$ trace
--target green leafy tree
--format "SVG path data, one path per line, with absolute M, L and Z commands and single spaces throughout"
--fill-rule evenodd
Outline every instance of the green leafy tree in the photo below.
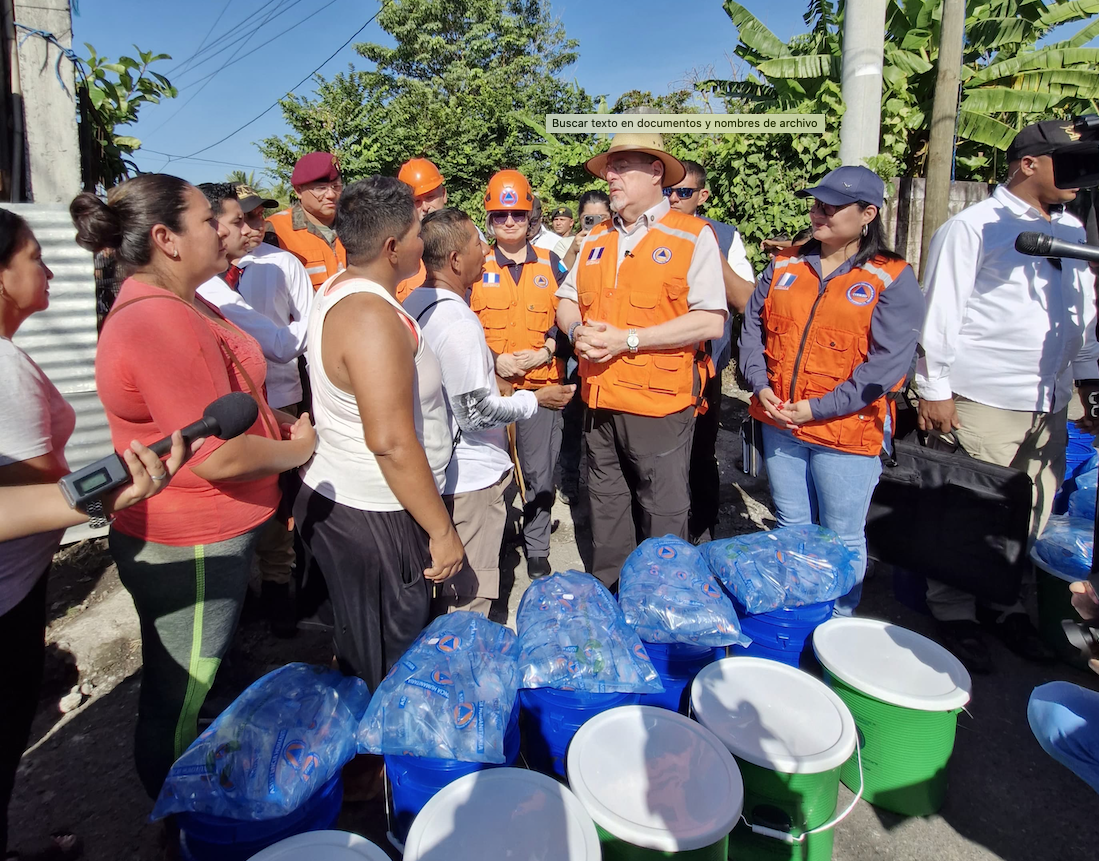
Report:
M 163 99 L 176 97 L 177 91 L 166 77 L 150 69 L 151 64 L 172 58 L 168 55 L 144 51 L 135 46 L 139 60 L 123 55 L 116 62 L 99 55 L 91 44 L 85 43 L 89 56 L 81 61 L 77 85 L 80 114 L 80 136 L 82 173 L 85 188 L 91 190 L 112 187 L 138 169 L 130 157 L 142 144 L 138 138 L 121 133 L 122 128 L 136 123 L 140 108 L 146 104 L 157 104 Z
M 376 174 L 394 175 L 406 159 L 423 155 L 438 164 L 446 179 L 451 202 L 473 213 L 478 212 L 485 185 L 496 169 L 521 169 L 547 201 L 574 199 L 581 189 L 582 174 L 566 169 L 537 147 L 539 135 L 530 120 L 542 121 L 546 114 L 591 111 L 591 99 L 574 83 L 564 80 L 563 73 L 576 59 L 576 42 L 567 38 L 559 22 L 551 17 L 547 0 L 393 0 L 379 13 L 378 22 L 394 44 L 358 44 L 355 49 L 374 66 L 370 71 L 350 70 L 319 82 L 316 98 L 290 97 L 281 104 L 293 134 L 260 142 L 261 153 L 276 164 L 275 173 L 286 180 L 298 155 L 316 149 L 336 152 L 349 179 Z
M 1099 0 L 979 0 L 967 7 L 961 76 L 957 158 L 959 179 L 993 179 L 1003 171 L 1003 154 L 1018 129 L 1038 119 L 1094 111 L 1099 94 L 1099 49 L 1083 47 L 1099 34 Z M 710 81 L 705 84 L 731 101 L 749 101 L 765 109 L 790 110 L 827 81 L 839 82 L 842 65 L 842 0 L 834 8 L 830 0 L 813 0 L 804 18 L 812 30 L 784 44 L 736 0 L 726 0 L 724 8 L 739 32 L 735 52 L 752 70 L 742 81 Z M 881 150 L 896 160 L 905 173 L 923 175 L 939 45 L 942 0 L 891 0 L 887 9 L 884 58 Z M 1087 21 L 1086 25 L 1071 37 L 1040 46 L 1058 27 Z

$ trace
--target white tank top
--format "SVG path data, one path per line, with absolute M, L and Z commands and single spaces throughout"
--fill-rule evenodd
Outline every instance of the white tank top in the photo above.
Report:
M 347 296 L 358 293 L 368 293 L 382 297 L 409 322 L 417 337 L 413 402 L 416 435 L 424 449 L 437 486 L 441 490 L 444 484 L 446 467 L 451 455 L 452 443 L 439 363 L 416 322 L 381 285 L 362 278 L 347 279 L 326 295 L 329 283 L 340 275 L 334 275 L 320 287 L 312 307 L 308 327 L 309 352 L 313 359 L 309 364 L 317 442 L 314 456 L 301 470 L 302 481 L 316 492 L 343 505 L 367 511 L 396 511 L 403 509 L 385 480 L 374 455 L 365 444 L 362 421 L 355 396 L 337 387 L 326 375 L 322 358 L 324 322 L 329 311 Z

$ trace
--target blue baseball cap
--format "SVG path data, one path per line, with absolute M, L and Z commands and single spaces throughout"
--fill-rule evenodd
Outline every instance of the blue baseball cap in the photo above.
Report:
M 881 209 L 884 201 L 884 182 L 875 172 L 863 166 L 843 166 L 830 171 L 817 186 L 800 190 L 795 193 L 798 197 L 813 197 L 823 203 L 833 205 L 843 205 L 861 201 Z

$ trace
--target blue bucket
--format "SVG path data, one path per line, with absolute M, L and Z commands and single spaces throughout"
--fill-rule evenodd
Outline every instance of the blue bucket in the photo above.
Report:
M 753 641 L 748 647 L 730 646 L 730 655 L 745 655 L 778 661 L 799 668 L 801 655 L 815 628 L 832 617 L 834 601 L 830 601 L 796 608 L 783 608 L 766 613 L 749 615 L 738 605 L 737 610 L 741 623 L 742 632 Z
M 505 763 L 470 762 L 438 758 L 386 755 L 384 759 L 392 800 L 392 833 L 403 845 L 415 817 L 429 800 L 442 789 L 462 776 L 478 771 L 504 765 L 513 765 L 518 759 L 520 745 L 519 710 L 517 704 L 512 710 L 504 741 Z
M 1095 436 L 1082 431 L 1072 422 L 1068 423 L 1068 440 L 1066 448 L 1066 460 L 1065 479 L 1053 501 L 1053 514 L 1064 514 L 1067 510 L 1068 498 L 1076 488 L 1076 477 L 1094 465 L 1093 458 L 1097 458 L 1095 447 Z
M 645 642 L 644 646 L 665 688 L 663 693 L 646 694 L 640 695 L 639 704 L 660 707 L 687 715 L 690 703 L 690 687 L 697 673 L 709 664 L 725 656 L 725 649 L 684 643 L 662 644 Z
M 635 693 L 588 693 L 544 688 L 520 690 L 520 700 L 524 716 L 524 754 L 529 767 L 549 775 L 564 778 L 568 745 L 577 731 L 586 721 L 611 708 L 639 703 L 640 695 Z
M 180 829 L 181 854 L 185 861 L 245 861 L 264 849 L 286 838 L 307 832 L 328 830 L 333 828 L 339 815 L 343 798 L 342 772 L 338 772 L 296 810 L 282 817 L 266 820 L 236 820 L 196 813 L 179 814 L 177 818 Z

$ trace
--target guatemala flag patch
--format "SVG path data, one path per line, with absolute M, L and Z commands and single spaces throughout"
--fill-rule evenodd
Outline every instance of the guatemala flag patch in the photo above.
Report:
M 788 289 L 796 280 L 797 276 L 793 273 L 787 272 L 782 275 L 776 284 L 776 289 Z
M 594 248 L 590 251 L 586 261 L 587 265 L 598 263 L 601 258 L 604 251 L 604 246 L 600 246 Z
M 486 272 L 483 276 L 483 283 L 487 285 L 500 285 L 500 273 L 490 273 Z

